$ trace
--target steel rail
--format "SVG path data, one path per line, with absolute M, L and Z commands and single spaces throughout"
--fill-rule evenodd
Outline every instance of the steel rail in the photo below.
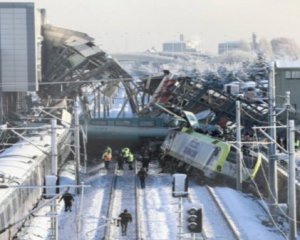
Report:
M 222 215 L 228 227 L 233 234 L 237 240 L 242 239 L 242 237 L 240 233 L 239 234 L 238 229 L 237 227 L 233 222 L 225 211 L 225 210 L 222 206 L 220 201 L 217 197 L 216 193 L 213 190 L 213 189 L 206 185 L 205 188 L 213 200 L 218 209 Z

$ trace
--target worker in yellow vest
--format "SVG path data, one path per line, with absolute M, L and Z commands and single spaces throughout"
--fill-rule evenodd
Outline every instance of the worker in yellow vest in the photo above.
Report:
M 129 170 L 133 170 L 134 155 L 133 155 L 128 147 L 126 147 L 122 149 L 121 152 L 122 156 L 124 160 L 125 161 L 127 162 L 129 169 Z

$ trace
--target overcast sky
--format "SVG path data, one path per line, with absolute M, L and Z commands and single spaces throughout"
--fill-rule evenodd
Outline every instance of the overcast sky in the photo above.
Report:
M 269 40 L 275 37 L 286 37 L 295 39 L 300 44 L 300 0 L 35 0 L 37 8 L 43 8 L 47 9 L 48 23 L 53 25 L 85 32 L 96 39 L 96 43 L 109 53 L 124 51 L 143 51 L 153 46 L 159 50 L 161 49 L 161 43 L 165 41 L 177 40 L 180 33 L 184 34 L 186 40 L 201 40 L 204 51 L 217 52 L 217 43 L 221 41 L 242 39 L 250 41 L 252 32 L 256 33 L 258 38 L 265 38 Z

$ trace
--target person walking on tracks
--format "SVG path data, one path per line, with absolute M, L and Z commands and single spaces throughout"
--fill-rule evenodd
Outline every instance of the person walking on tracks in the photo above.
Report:
M 124 160 L 125 161 L 127 162 L 129 169 L 129 170 L 133 170 L 134 155 L 133 155 L 128 147 L 126 147 L 122 149 L 121 152 L 122 155 Z
M 124 159 L 122 155 L 122 153 L 120 153 L 119 155 L 118 153 L 117 160 L 116 158 L 118 166 L 118 170 L 124 170 L 123 166 L 124 164 Z
M 67 189 L 65 193 L 62 196 L 59 201 L 60 202 L 62 200 L 64 200 L 65 208 L 65 212 L 70 211 L 71 213 L 72 209 L 72 201 L 74 201 L 74 199 L 72 195 L 72 193 L 71 195 L 68 191 L 70 190 Z
M 119 216 L 118 225 L 118 227 L 120 222 L 121 224 L 122 236 L 126 236 L 127 232 L 127 227 L 129 222 L 132 222 L 132 215 L 127 211 L 129 210 L 125 209 L 124 210 Z
M 149 165 L 149 164 L 151 160 L 151 153 L 149 149 L 145 149 L 143 152 L 142 157 L 142 166 L 148 173 Z
M 112 150 L 108 145 L 104 150 L 104 151 L 102 155 L 102 160 L 104 161 L 105 165 L 105 169 L 109 170 L 107 169 L 109 169 L 109 165 L 112 158 Z
M 145 186 L 145 180 L 147 176 L 147 172 L 143 169 L 145 168 L 141 168 L 137 174 L 140 180 L 141 185 L 141 189 L 142 187 L 144 190 Z

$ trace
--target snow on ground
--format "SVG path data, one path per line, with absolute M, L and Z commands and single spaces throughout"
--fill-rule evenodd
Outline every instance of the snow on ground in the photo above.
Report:
M 219 211 L 216 207 L 211 196 L 207 192 L 207 190 L 203 187 L 198 186 L 194 185 L 194 186 L 190 188 L 189 193 L 190 191 L 190 197 L 193 203 L 191 206 L 193 205 L 197 208 L 202 208 L 203 218 L 203 227 L 205 231 L 205 236 L 209 239 L 216 239 L 220 238 L 221 239 L 226 237 L 228 239 L 235 239 L 232 233 L 228 228 L 226 223 L 222 215 L 220 215 Z
M 220 187 L 214 189 L 218 194 L 218 196 L 222 199 L 222 203 L 224 204 L 227 211 L 232 217 L 234 221 L 239 227 L 239 229 L 243 229 L 243 235 L 247 239 L 253 239 L 260 240 L 270 239 L 275 240 L 284 239 L 284 237 L 279 234 L 278 230 L 273 227 L 268 227 L 262 224 L 262 221 L 268 221 L 269 219 L 263 207 L 259 204 L 258 200 L 248 195 L 234 190 L 229 188 L 218 188 Z
M 176 204 L 177 203 L 176 199 L 172 198 L 171 185 L 172 179 L 169 174 L 163 174 L 153 175 L 149 174 L 146 183 L 146 188 L 141 190 L 141 194 L 140 198 L 141 200 L 142 209 L 144 209 L 142 216 L 142 226 L 144 239 L 161 240 L 176 239 L 176 233 L 177 235 L 176 227 L 178 224 L 176 211 L 178 210 Z
M 73 239 L 88 240 L 97 240 L 102 239 L 107 221 L 105 218 L 108 210 L 108 204 L 112 179 L 112 174 L 106 174 L 106 171 L 100 170 L 96 170 L 93 176 L 84 178 L 84 184 L 92 186 L 85 189 L 83 195 L 75 195 L 75 200 L 72 212 L 64 212 L 64 206 L 63 201 L 59 202 L 57 207 L 59 240 L 69 240 Z M 139 197 L 143 211 L 142 214 L 142 234 L 145 240 L 175 240 L 178 232 L 178 199 L 172 197 L 171 186 L 172 177 L 168 174 L 159 173 L 157 170 L 153 171 L 150 168 L 145 189 L 139 189 Z M 241 233 L 242 239 L 253 239 L 257 240 L 274 239 L 284 239 L 275 228 L 263 225 L 261 221 L 269 221 L 268 216 L 256 199 L 246 194 L 238 192 L 232 189 L 218 187 L 214 189 L 226 210 Z M 189 191 L 191 197 L 184 200 L 184 204 L 203 207 L 203 224 L 207 239 L 235 239 L 224 230 L 222 221 L 211 204 L 212 200 L 206 196 L 204 187 L 195 184 L 191 181 Z M 25 227 L 19 239 L 26 240 L 49 240 L 49 234 L 50 218 L 45 215 L 50 211 L 49 207 L 46 207 L 36 215 L 39 215 L 24 225 L 31 227 Z M 62 185 L 76 182 L 74 176 L 75 173 L 73 165 L 69 165 L 61 174 L 60 180 Z M 122 197 L 122 203 L 115 203 L 115 216 L 126 207 L 128 210 L 133 212 L 132 205 L 132 197 Z M 130 238 L 134 223 L 128 225 L 128 236 L 126 239 Z M 124 195 L 128 196 L 133 193 L 125 191 Z M 114 231 L 119 231 L 119 228 L 113 225 Z M 123 184 L 132 184 L 125 180 Z M 124 180 L 125 176 L 119 180 Z
M 132 222 L 128 224 L 127 235 L 129 237 L 121 237 L 121 228 L 111 224 L 111 233 L 112 239 L 133 239 L 129 236 L 136 236 L 136 227 L 135 206 L 135 179 L 136 181 L 134 170 L 125 170 L 123 171 L 119 171 L 118 176 L 116 181 L 116 185 L 115 198 L 113 203 L 112 216 L 117 218 L 121 212 L 125 209 L 127 209 L 129 213 L 133 216 Z

